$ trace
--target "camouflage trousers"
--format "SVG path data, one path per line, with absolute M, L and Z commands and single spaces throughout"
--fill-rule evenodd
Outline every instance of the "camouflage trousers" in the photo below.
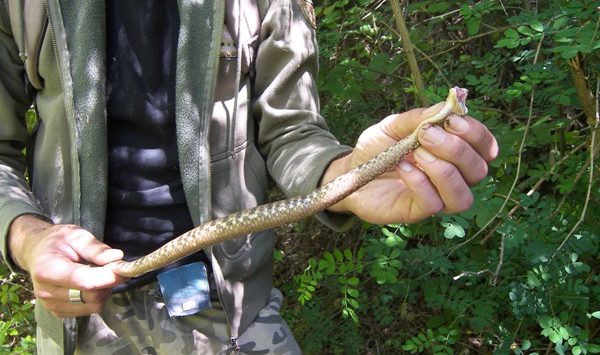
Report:
M 75 354 L 87 355 L 94 354 L 120 354 L 124 355 L 139 354 L 250 354 L 301 354 L 300 350 L 289 328 L 278 312 L 284 298 L 279 290 L 273 289 L 266 305 L 260 312 L 256 320 L 237 340 L 238 353 L 230 340 L 227 318 L 220 301 L 212 300 L 212 307 L 192 316 L 169 318 L 166 308 L 156 290 L 156 283 L 133 290 L 112 295 L 101 313 L 92 315 L 87 322 L 81 324 Z

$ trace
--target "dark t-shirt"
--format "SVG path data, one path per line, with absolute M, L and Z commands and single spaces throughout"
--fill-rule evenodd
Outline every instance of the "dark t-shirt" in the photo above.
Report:
M 179 31 L 179 15 L 176 1 L 154 0 L 150 1 L 110 0 L 107 4 L 107 97 L 109 176 L 107 220 L 104 239 L 107 245 L 124 250 L 126 260 L 131 260 L 146 254 L 193 227 L 182 185 L 179 167 L 175 122 L 175 78 L 177 43 Z M 120 290 L 154 281 L 157 271 L 130 281 Z M 178 263 L 178 265 L 197 259 L 205 258 L 204 253 L 199 253 Z

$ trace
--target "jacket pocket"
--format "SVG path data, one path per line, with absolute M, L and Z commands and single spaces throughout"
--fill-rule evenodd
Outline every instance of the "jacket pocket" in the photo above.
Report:
M 21 59 L 24 61 L 27 78 L 33 87 L 38 90 L 43 88 L 43 80 L 38 71 L 40 55 L 43 42 L 46 36 L 49 23 L 45 0 L 39 0 L 17 1 L 9 1 L 9 12 L 12 32 L 20 51 Z
M 234 157 L 229 156 L 218 161 L 213 161 L 212 168 L 212 181 L 213 187 L 212 202 L 213 218 L 220 218 L 232 213 L 257 206 L 265 203 L 267 195 L 268 181 L 265 163 L 255 146 L 250 143 Z M 220 243 L 218 247 L 226 258 L 234 259 L 239 257 L 250 244 L 255 235 L 243 235 L 234 239 Z

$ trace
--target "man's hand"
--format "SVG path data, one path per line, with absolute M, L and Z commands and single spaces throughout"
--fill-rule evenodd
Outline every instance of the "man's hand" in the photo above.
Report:
M 122 251 L 113 249 L 97 240 L 87 231 L 75 225 L 53 225 L 35 216 L 24 215 L 15 219 L 11 225 L 9 236 L 9 245 L 12 257 L 19 266 L 30 273 L 36 298 L 43 303 L 45 307 L 57 317 L 70 317 L 86 315 L 100 312 L 113 287 L 127 280 L 106 268 L 92 267 L 92 265 L 99 266 L 122 259 L 123 255 Z M 82 290 L 83 304 L 69 303 L 68 289 Z
M 367 222 L 382 224 L 393 223 L 414 223 L 441 211 L 448 213 L 463 212 L 473 204 L 473 197 L 469 187 L 479 182 L 488 174 L 488 163 L 498 155 L 498 145 L 492 134 L 483 124 L 471 117 L 451 115 L 447 127 L 432 126 L 419 132 L 420 146 L 394 169 L 382 175 L 337 204 L 331 207 L 331 211 L 353 213 Z M 380 122 L 366 129 L 361 135 L 352 153 L 333 162 L 325 173 L 321 183 L 324 184 L 375 156 L 412 132 L 420 122 L 439 111 L 443 105 L 442 103 L 426 109 L 415 109 L 401 114 L 389 116 Z

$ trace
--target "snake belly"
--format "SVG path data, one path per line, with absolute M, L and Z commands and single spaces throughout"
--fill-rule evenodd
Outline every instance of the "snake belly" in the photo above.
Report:
M 465 101 L 468 93 L 466 89 L 455 87 L 451 89 L 442 110 L 423 121 L 415 131 L 378 155 L 310 193 L 240 211 L 205 223 L 172 240 L 153 252 L 133 261 L 118 261 L 105 265 L 116 273 L 126 277 L 136 277 L 162 267 L 214 244 L 237 237 L 284 225 L 304 219 L 320 212 L 335 204 L 377 177 L 395 166 L 411 152 L 419 146 L 418 133 L 424 126 L 442 123 L 449 114 L 465 115 L 467 111 Z

